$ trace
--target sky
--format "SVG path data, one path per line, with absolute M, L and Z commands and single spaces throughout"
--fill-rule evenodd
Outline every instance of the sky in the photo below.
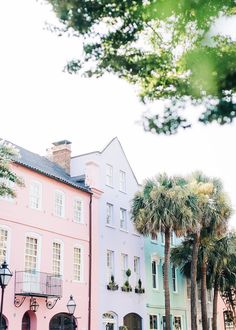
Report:
M 45 21 L 56 22 L 54 16 L 49 7 L 34 0 L 7 0 L 0 3 L 1 20 L 0 27 L 0 137 L 36 153 L 45 155 L 52 142 L 66 139 L 72 142 L 72 156 L 96 150 L 102 150 L 116 135 L 120 141 L 133 170 L 140 184 L 146 178 L 164 172 L 171 174 L 189 174 L 195 170 L 202 170 L 206 175 L 220 177 L 235 209 L 235 214 L 232 218 L 231 223 L 236 229 L 236 162 L 235 155 L 236 123 L 226 126 L 197 124 L 191 129 L 183 131 L 173 136 L 160 136 L 145 132 L 142 127 L 141 120 L 142 113 L 148 109 L 139 102 L 136 89 L 128 83 L 110 75 L 97 79 L 93 78 L 83 78 L 63 72 L 63 68 L 68 60 L 80 56 L 82 49 L 80 40 L 74 38 L 60 37 L 46 30 Z M 236 38 L 236 28 L 232 30 L 232 22 L 226 20 L 217 28 L 226 32 L 234 30 Z

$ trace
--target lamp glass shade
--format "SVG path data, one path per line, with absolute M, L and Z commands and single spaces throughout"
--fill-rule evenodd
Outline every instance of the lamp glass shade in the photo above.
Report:
M 37 312 L 39 305 L 36 300 L 37 299 L 32 299 L 30 302 L 30 310 L 34 312 Z
M 75 300 L 74 302 L 73 297 L 71 294 L 70 299 L 67 304 L 67 308 L 70 315 L 71 314 L 73 315 L 75 311 L 76 305 Z
M 12 276 L 12 274 L 8 267 L 7 263 L 5 262 L 7 261 L 4 261 L 0 269 L 0 284 L 2 287 L 6 287 L 8 284 Z

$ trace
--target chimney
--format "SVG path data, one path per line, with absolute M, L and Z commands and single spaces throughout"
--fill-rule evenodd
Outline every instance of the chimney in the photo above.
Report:
M 71 142 L 67 140 L 63 140 L 61 141 L 60 141 L 52 143 L 53 145 L 53 147 L 49 149 L 47 149 L 47 158 L 51 160 L 53 162 L 59 165 L 65 170 L 67 174 L 70 174 L 71 153 Z

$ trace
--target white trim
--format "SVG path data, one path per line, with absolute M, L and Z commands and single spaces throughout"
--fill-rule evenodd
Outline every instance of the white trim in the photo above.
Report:
M 77 197 L 74 197 L 73 202 L 73 222 L 80 224 L 84 224 L 84 202 L 83 198 L 79 197 L 75 196 Z M 75 203 L 76 201 L 81 202 L 81 221 L 76 220 L 75 217 Z
M 42 240 L 42 236 L 40 234 L 33 232 L 27 232 L 25 233 L 24 248 L 24 271 L 25 269 L 25 261 L 26 253 L 25 255 L 26 245 L 26 238 L 29 237 L 37 239 L 37 254 L 36 271 L 40 271 L 41 260 Z
M 65 218 L 65 193 L 61 190 L 56 189 L 55 191 L 54 189 L 54 203 L 53 208 L 54 206 L 54 212 L 53 214 L 58 217 L 63 218 Z M 57 193 L 61 194 L 62 198 L 62 214 L 60 215 L 56 213 L 56 195 Z
M 60 273 L 61 277 L 63 277 L 64 271 L 64 242 L 62 240 L 58 239 L 53 239 L 52 242 L 52 250 L 53 248 L 53 243 L 57 243 L 61 245 L 61 251 L 60 251 L 61 253 L 60 258 L 61 256 L 60 269 Z M 52 251 L 52 269 L 53 267 L 53 249 Z
M 148 316 L 149 316 L 148 319 L 148 329 L 151 330 L 160 330 L 160 325 L 159 314 L 153 314 L 149 313 Z M 150 316 L 156 316 L 157 318 L 157 329 L 153 328 L 150 328 Z
M 153 290 L 158 291 L 159 289 L 159 266 L 158 268 L 159 262 L 159 258 L 157 256 L 153 255 L 151 257 L 151 286 Z M 156 284 L 156 288 L 153 287 L 153 262 L 155 262 L 155 267 L 156 275 L 155 273 Z
M 32 209 L 40 211 L 42 210 L 42 183 L 39 181 L 35 180 L 31 180 L 30 182 L 29 189 L 29 207 Z M 31 203 L 31 199 L 32 195 L 31 194 L 31 190 L 32 184 L 35 184 L 39 186 L 39 197 L 38 195 L 39 201 L 39 206 L 38 208 L 34 207 L 32 207 Z
M 77 243 L 73 245 L 73 263 L 72 261 L 73 269 L 73 282 L 78 283 L 83 283 L 84 281 L 84 246 L 80 244 Z M 80 259 L 81 259 L 80 266 L 80 280 L 78 280 L 74 279 L 74 249 L 76 248 L 80 249 L 80 254 L 81 252 Z
M 6 250 L 6 254 L 5 259 L 8 264 L 10 264 L 10 260 L 11 244 L 11 235 L 12 235 L 11 231 L 12 231 L 11 227 L 8 226 L 3 224 L 0 224 L 0 229 L 6 230 L 7 232 L 7 237 Z

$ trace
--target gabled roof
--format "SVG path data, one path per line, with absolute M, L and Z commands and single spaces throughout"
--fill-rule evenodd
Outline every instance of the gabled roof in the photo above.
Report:
M 76 177 L 72 177 L 68 174 L 65 171 L 62 167 L 51 161 L 45 157 L 32 152 L 25 149 L 21 147 L 11 143 L 14 146 L 19 150 L 20 157 L 14 160 L 15 163 L 19 164 L 39 173 L 56 180 L 69 185 L 86 192 L 91 192 L 88 186 L 85 186 L 85 178 L 82 178 L 82 176 Z
M 138 185 L 139 185 L 138 181 L 136 177 L 128 160 L 125 153 L 123 148 L 118 138 L 119 137 L 115 137 L 101 150 L 103 151 L 95 151 L 83 154 L 78 155 L 71 158 L 75 158 L 88 155 L 91 154 L 102 154 L 116 139 L 119 144 L 123 154 L 127 162 L 134 177 Z

